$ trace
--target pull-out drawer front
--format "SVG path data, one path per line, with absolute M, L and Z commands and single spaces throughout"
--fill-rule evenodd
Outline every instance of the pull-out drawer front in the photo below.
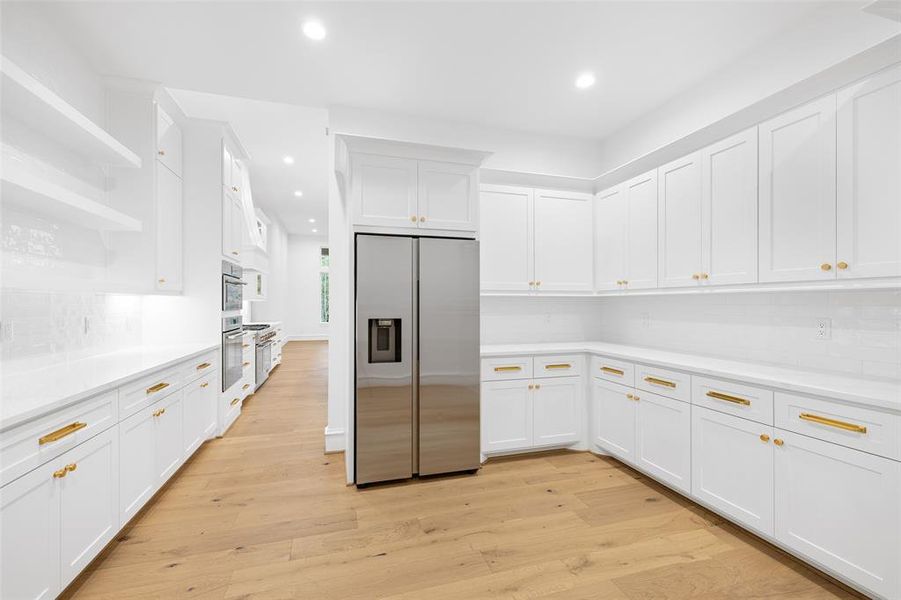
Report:
M 182 365 L 181 370 L 181 382 L 187 383 L 197 379 L 217 370 L 218 366 L 218 353 L 213 351 L 194 358 Z
M 815 438 L 896 460 L 901 460 L 901 415 L 841 404 L 836 402 L 781 392 L 775 392 L 775 423 L 777 427 Z
M 692 403 L 723 413 L 730 414 L 768 425 L 773 425 L 773 391 L 728 381 L 700 376 L 692 376 Z
M 518 356 L 516 357 L 506 357 L 486 358 L 481 360 L 481 381 L 524 379 L 532 378 L 532 364 L 533 360 L 531 356 Z
M 533 376 L 536 378 L 541 378 L 575 376 L 580 376 L 582 372 L 582 367 L 583 359 L 582 355 L 544 355 L 534 357 L 534 371 Z
M 158 371 L 120 388 L 120 418 L 127 418 L 144 407 L 178 390 L 182 384 L 182 372 L 183 366 L 179 365 Z
M 634 365 L 631 363 L 605 357 L 592 356 L 590 371 L 592 376 L 604 379 L 627 386 L 633 387 L 635 383 L 634 374 Z
M 641 365 L 636 365 L 635 380 L 635 387 L 644 390 L 685 402 L 691 402 L 691 378 L 689 374 L 651 366 Z
M 54 458 L 112 426 L 118 422 L 118 390 L 113 390 L 45 416 L 35 421 L 26 423 L 0 434 L 0 485 L 3 485 Z

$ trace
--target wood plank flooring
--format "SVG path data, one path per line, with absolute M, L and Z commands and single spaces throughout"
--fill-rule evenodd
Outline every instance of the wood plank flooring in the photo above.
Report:
M 848 598 L 859 597 L 817 572 L 613 460 L 582 453 L 556 453 L 489 461 L 477 475 L 446 477 L 358 490 L 344 485 L 343 455 L 323 455 L 327 384 L 327 347 L 325 342 L 292 342 L 284 349 L 284 361 L 260 392 L 249 399 L 240 418 L 224 438 L 209 442 L 65 594 L 73 598 L 334 599 L 449 600 L 484 599 L 611 600 L 709 598 Z

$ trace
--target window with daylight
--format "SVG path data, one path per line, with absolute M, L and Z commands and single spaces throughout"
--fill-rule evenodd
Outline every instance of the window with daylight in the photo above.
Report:
M 321 247 L 320 252 L 320 323 L 329 323 L 329 251 L 328 247 Z

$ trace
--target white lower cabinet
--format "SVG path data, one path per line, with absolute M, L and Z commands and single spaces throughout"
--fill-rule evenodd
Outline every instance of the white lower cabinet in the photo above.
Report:
M 691 443 L 692 447 L 692 495 L 745 527 L 766 535 L 773 536 L 773 494 L 773 427 L 694 405 L 692 409 Z
M 777 429 L 775 455 L 775 536 L 778 541 L 801 556 L 806 557 L 884 598 L 901 598 L 901 463 L 827 442 Z
M 533 434 L 532 445 L 537 446 L 544 446 L 565 444 L 577 442 L 580 438 L 578 417 L 582 400 L 582 380 L 580 376 L 541 379 L 536 382 L 533 391 Z
M 124 526 L 156 492 L 158 485 L 155 456 L 156 432 L 156 418 L 153 414 L 157 409 L 156 403 L 143 409 L 120 423 L 119 427 L 120 447 L 120 461 L 124 468 L 120 476 L 119 501 L 119 517 L 120 525 Z
M 638 407 L 632 388 L 595 378 L 592 387 L 594 428 L 593 443 L 629 463 L 635 464 L 636 436 L 635 425 Z
M 215 374 L 210 374 L 187 385 L 184 391 L 183 406 L 183 448 L 184 458 L 190 457 L 200 446 L 207 439 L 214 433 L 216 422 L 215 404 L 218 379 Z
M 154 414 L 156 419 L 155 426 L 155 445 L 154 449 L 156 472 L 160 485 L 168 479 L 183 464 L 183 425 L 182 404 L 183 392 L 179 391 L 156 403 L 157 408 Z
M 531 384 L 529 380 L 511 380 L 482 382 L 482 448 L 484 453 L 530 448 L 532 444 L 532 435 Z
M 691 492 L 691 407 L 688 403 L 647 392 L 637 392 L 633 395 L 638 406 L 636 425 L 636 465 L 659 480 L 685 493 Z

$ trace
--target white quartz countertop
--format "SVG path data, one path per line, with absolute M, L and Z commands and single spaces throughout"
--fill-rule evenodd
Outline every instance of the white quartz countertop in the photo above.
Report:
M 219 341 L 212 343 L 193 343 L 164 346 L 142 346 L 50 365 L 37 369 L 22 369 L 13 361 L 8 361 L 0 365 L 2 380 L 0 384 L 0 431 L 7 429 L 122 385 L 127 382 L 218 348 Z
M 481 357 L 577 353 L 595 354 L 628 361 L 734 380 L 845 401 L 867 406 L 901 412 L 901 381 L 865 378 L 827 372 L 811 371 L 747 362 L 736 361 L 641 347 L 599 342 L 573 342 L 494 345 L 482 345 Z

